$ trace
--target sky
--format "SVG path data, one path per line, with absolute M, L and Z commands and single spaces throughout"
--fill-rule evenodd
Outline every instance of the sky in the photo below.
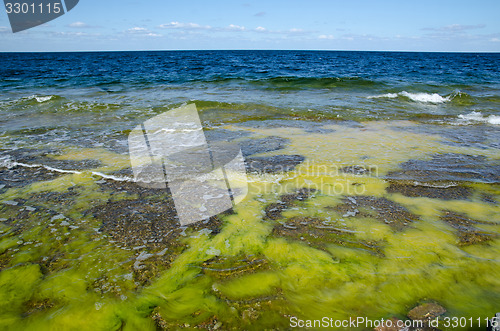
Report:
M 417 1 L 401 0 L 330 0 L 288 1 L 274 0 L 197 0 L 183 1 L 161 0 L 81 0 L 74 9 L 62 16 L 45 24 L 22 32 L 12 33 L 6 12 L 0 12 L 0 51 L 92 51 L 147 50 L 242 49 L 285 49 L 395 51 L 494 52 L 500 52 L 500 0 L 421 0 Z

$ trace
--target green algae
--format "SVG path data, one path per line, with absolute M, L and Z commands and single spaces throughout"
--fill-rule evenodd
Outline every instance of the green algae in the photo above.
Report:
M 103 224 L 115 216 L 129 222 L 132 214 L 119 214 L 128 206 L 140 212 L 148 204 L 152 210 L 161 210 L 152 193 L 109 187 L 90 171 L 111 172 L 127 168 L 128 164 L 123 156 L 102 150 L 71 149 L 57 159 L 80 160 L 97 159 L 102 165 L 79 174 L 65 174 L 53 179 L 9 189 L 0 196 L 2 201 L 17 201 L 18 205 L 1 205 L 0 244 L 0 292 L 5 309 L 0 318 L 2 327 L 12 329 L 146 330 L 209 327 L 237 329 L 287 328 L 290 315 L 309 319 L 327 317 L 342 319 L 357 316 L 380 318 L 392 315 L 403 316 L 420 301 L 433 299 L 446 307 L 448 316 L 490 317 L 497 307 L 499 239 L 494 236 L 488 241 L 461 247 L 456 229 L 441 218 L 447 210 L 481 223 L 473 225 L 491 233 L 499 234 L 498 186 L 481 183 L 468 183 L 472 193 L 467 199 L 442 200 L 438 197 L 407 196 L 387 189 L 390 184 L 380 176 L 396 169 L 398 164 L 413 158 L 427 159 L 434 152 L 472 152 L 458 147 L 442 145 L 437 137 L 423 137 L 389 130 L 383 123 L 371 123 L 362 128 L 332 127 L 328 134 L 305 132 L 298 128 L 284 130 L 242 129 L 263 134 L 283 136 L 291 141 L 281 153 L 305 156 L 307 161 L 284 173 L 250 173 L 248 197 L 213 224 L 205 224 L 179 229 L 165 246 L 144 244 L 120 237 Z M 364 199 L 377 202 L 391 211 L 396 221 L 405 215 L 415 215 L 408 226 L 395 227 L 380 220 L 389 217 Z M 374 165 L 378 171 L 335 171 L 358 164 L 368 169 Z M 258 257 L 262 264 L 240 262 L 248 256 Z M 278 213 L 271 217 L 265 214 L 269 206 L 277 207 Z M 499 154 L 489 149 L 476 152 L 489 157 Z M 173 223 L 171 215 L 165 214 L 157 219 Z M 495 203 L 484 201 L 481 194 L 488 194 Z M 110 211 L 106 219 L 97 210 Z M 321 224 L 338 230 L 320 229 Z

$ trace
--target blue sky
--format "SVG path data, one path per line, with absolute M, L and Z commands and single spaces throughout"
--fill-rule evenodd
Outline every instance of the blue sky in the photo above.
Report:
M 357 50 L 444 51 L 474 52 L 485 51 L 500 52 L 500 0 L 480 0 L 474 1 L 452 0 L 389 1 L 359 0 L 328 1 L 316 0 L 303 1 L 259 0 L 211 0 L 174 1 L 168 0 L 82 0 L 74 9 L 63 16 L 44 25 L 14 34 L 10 30 L 7 14 L 3 10 L 0 14 L 0 51 L 158 50 L 193 49 L 298 49 Z

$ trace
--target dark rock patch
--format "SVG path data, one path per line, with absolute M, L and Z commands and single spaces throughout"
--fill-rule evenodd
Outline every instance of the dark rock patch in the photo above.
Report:
M 16 149 L 0 149 L 0 155 L 6 156 L 10 158 L 15 161 L 28 163 L 29 162 L 34 162 L 43 158 L 47 158 L 47 155 L 59 155 L 61 154 L 60 150 L 52 148 L 41 148 L 37 149 L 23 148 L 18 148 Z
M 438 135 L 443 138 L 442 143 L 453 146 L 466 147 L 473 147 L 482 149 L 493 148 L 500 149 L 500 128 L 494 126 L 481 124 L 475 125 L 465 125 L 461 126 L 451 125 L 444 125 L 422 124 L 421 125 L 408 127 L 395 127 L 396 130 L 408 131 L 420 134 L 427 134 Z
M 251 172 L 266 173 L 272 173 L 287 172 L 292 170 L 306 159 L 300 155 L 275 155 L 277 156 L 263 157 L 254 157 L 246 159 L 246 167 L 247 171 Z
M 217 215 L 207 220 L 198 222 L 185 226 L 180 226 L 172 199 L 164 196 L 158 198 L 149 197 L 148 199 L 119 200 L 95 207 L 89 211 L 98 220 L 102 222 L 100 231 L 111 236 L 111 242 L 115 242 L 117 246 L 137 252 L 136 260 L 129 266 L 134 277 L 134 281 L 141 286 L 149 284 L 174 261 L 176 257 L 187 248 L 183 238 L 195 232 L 202 230 L 208 230 L 209 235 L 218 234 L 222 225 L 222 221 Z
M 118 193 L 137 194 L 140 198 L 144 198 L 149 196 L 153 196 L 157 197 L 165 195 L 169 196 L 171 192 L 167 189 L 163 189 L 147 188 L 140 185 L 134 182 L 126 181 L 122 181 L 103 179 L 97 182 L 101 190 L 106 191 L 110 191 L 113 193 Z M 119 176 L 123 175 L 124 171 L 118 173 L 114 173 Z
M 273 233 L 282 236 L 291 236 L 296 237 L 306 233 L 311 236 L 319 238 L 324 236 L 325 233 L 332 233 L 338 235 L 348 235 L 353 233 L 353 230 L 338 224 L 334 224 L 318 218 L 304 217 L 294 217 L 282 222 L 277 223 L 273 229 Z
M 429 323 L 436 318 L 446 313 L 446 309 L 440 305 L 436 303 L 430 303 L 424 303 L 410 310 L 407 316 L 414 321 L 420 321 L 421 325 L 419 326 L 416 325 L 404 328 L 413 331 L 440 331 L 440 329 L 433 326 Z
M 9 168 L 3 167 L 0 168 L 0 193 L 10 188 L 17 188 L 22 187 L 41 181 L 47 181 L 52 180 L 64 174 L 60 173 L 54 172 L 41 167 L 33 167 L 33 168 L 18 166 Z
M 197 231 L 203 229 L 210 229 L 212 233 L 218 233 L 222 222 L 219 217 L 214 216 L 207 220 L 194 223 L 187 226 L 181 227 L 178 220 L 173 201 L 171 197 L 165 196 L 155 198 L 111 201 L 106 204 L 95 207 L 90 211 L 98 220 L 102 221 L 101 231 L 109 234 L 116 241 L 129 248 L 144 246 L 150 248 L 163 248 L 169 246 L 175 246 L 179 244 L 178 239 L 181 234 L 186 228 L 190 231 Z
M 397 326 L 398 324 L 403 325 L 404 325 L 404 321 L 401 320 L 395 317 L 392 317 L 388 319 L 385 321 L 390 321 L 390 327 L 387 322 L 382 326 L 375 327 L 373 330 L 376 331 L 397 331 L 406 330 Z
M 475 226 L 482 224 L 492 224 L 485 222 L 471 219 L 461 214 L 449 211 L 446 211 L 440 218 L 456 230 L 459 238 L 459 246 L 465 246 L 485 242 L 490 240 L 498 236 L 497 234 L 485 231 L 478 228 Z
M 414 320 L 418 320 L 433 319 L 445 313 L 446 309 L 438 304 L 436 303 L 425 303 L 410 310 L 407 315 L 410 319 Z
M 52 204 L 63 205 L 67 203 L 68 201 L 73 202 L 74 197 L 78 194 L 76 191 L 77 187 L 70 187 L 66 192 L 44 191 L 36 193 L 30 195 L 29 200 L 31 202 L 37 203 L 38 202 L 44 202 Z
M 303 217 L 295 217 L 276 223 L 272 231 L 273 235 L 280 237 L 284 237 L 307 243 L 307 244 L 318 249 L 326 250 L 326 244 L 333 244 L 351 248 L 363 249 L 376 255 L 383 256 L 378 243 L 370 241 L 360 240 L 355 237 L 354 230 L 349 228 L 344 225 L 334 221 L 328 221 L 319 218 Z
M 473 182 L 496 183 L 500 183 L 500 162 L 493 160 L 488 160 L 485 156 L 479 155 L 475 156 L 455 153 L 445 153 L 443 154 L 434 154 L 430 160 L 410 160 L 401 164 L 400 166 L 402 170 L 391 172 L 386 176 L 387 179 L 396 180 L 408 180 L 421 182 L 425 183 L 430 182 L 438 182 L 442 183 L 459 181 L 460 182 Z
M 64 170 L 86 170 L 101 167 L 102 163 L 98 160 L 91 159 L 79 160 L 57 160 L 50 157 L 50 156 L 61 155 L 60 151 L 56 149 L 37 149 L 19 148 L 21 149 L 7 150 L 1 150 L 0 155 L 6 155 L 13 161 L 30 164 L 31 165 L 41 165 Z
M 354 196 L 344 198 L 341 204 L 328 208 L 333 210 L 340 214 L 343 217 L 350 217 L 354 216 L 359 217 L 374 218 L 390 226 L 393 230 L 398 231 L 402 230 L 413 222 L 420 218 L 416 215 L 411 213 L 404 207 L 388 199 L 370 196 Z
M 220 129 L 216 129 L 204 130 L 204 133 L 208 143 L 209 145 L 211 142 L 222 141 L 232 141 L 240 138 L 247 137 L 251 135 L 251 133 L 247 131 L 239 130 L 236 131 L 224 129 Z
M 265 212 L 266 218 L 273 220 L 276 220 L 282 217 L 282 212 L 288 208 L 289 208 L 298 201 L 302 201 L 308 199 L 315 190 L 306 188 L 301 188 L 295 193 L 291 194 L 287 194 L 280 196 L 278 201 L 267 206 L 266 205 Z
M 274 136 L 264 137 L 266 138 L 254 139 L 250 139 L 242 141 L 239 143 L 243 156 L 245 157 L 256 154 L 274 151 L 282 149 L 289 143 L 289 140 L 285 138 Z
M 389 185 L 386 190 L 389 193 L 399 193 L 405 196 L 412 197 L 425 197 L 444 200 L 461 199 L 468 199 L 473 195 L 473 190 L 467 187 L 460 185 L 450 185 L 437 183 L 427 184 L 405 181 L 389 181 Z
M 176 214 L 172 201 L 171 203 L 159 201 L 143 201 L 138 199 L 136 200 L 122 200 L 108 203 L 97 207 L 92 210 L 95 217 L 102 222 L 101 231 L 110 234 L 114 240 L 119 242 L 128 247 L 149 246 L 162 246 L 174 241 L 179 235 L 182 230 L 178 225 L 176 218 Z
M 53 302 L 48 299 L 44 299 L 46 300 L 31 300 L 23 304 L 23 312 L 22 316 L 25 318 L 35 313 L 44 311 L 49 309 L 55 306 L 54 302 Z
M 485 193 L 482 193 L 480 196 L 481 200 L 484 202 L 492 204 L 497 204 L 498 202 L 494 195 Z
M 78 170 L 76 171 L 98 168 L 102 166 L 102 163 L 98 160 L 91 159 L 81 160 L 65 160 L 43 159 L 45 160 L 40 160 L 41 164 L 51 167 L 64 170 Z

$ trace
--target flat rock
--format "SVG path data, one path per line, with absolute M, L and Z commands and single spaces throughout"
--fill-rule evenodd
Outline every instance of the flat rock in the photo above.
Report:
M 472 219 L 471 219 L 466 216 L 465 215 L 449 211 L 447 211 L 441 216 L 441 220 L 442 220 L 455 229 L 459 238 L 459 246 L 465 246 L 485 242 L 493 239 L 498 236 L 497 234 L 485 231 L 477 227 L 482 224 L 495 224 Z
M 347 197 L 342 200 L 342 203 L 328 208 L 333 210 L 340 214 L 343 217 L 361 217 L 374 218 L 388 225 L 395 231 L 400 231 L 411 224 L 414 221 L 419 219 L 418 216 L 410 212 L 404 207 L 392 201 L 385 198 L 370 196 L 354 196 L 350 197 Z
M 315 190 L 306 188 L 301 188 L 295 193 L 282 195 L 276 203 L 272 203 L 265 208 L 265 213 L 267 219 L 276 220 L 282 217 L 281 213 L 285 210 L 291 207 L 294 203 L 308 199 Z
M 473 195 L 473 190 L 462 185 L 435 182 L 437 183 L 420 183 L 413 181 L 393 181 L 391 180 L 386 190 L 389 193 L 398 193 L 410 197 L 424 197 L 445 200 L 455 200 L 453 199 L 462 200 L 468 199 Z
M 423 320 L 432 319 L 441 315 L 447 312 L 445 308 L 436 303 L 424 303 L 414 308 L 408 312 L 408 317 L 413 320 Z
M 416 181 L 424 183 L 433 182 L 439 182 L 443 184 L 457 182 L 469 182 L 500 183 L 500 163 L 495 160 L 490 160 L 482 155 L 470 155 L 455 153 L 444 153 L 442 154 L 434 154 L 430 160 L 410 160 L 399 165 L 401 170 L 394 171 L 387 174 L 385 178 L 391 180 L 399 180 Z

